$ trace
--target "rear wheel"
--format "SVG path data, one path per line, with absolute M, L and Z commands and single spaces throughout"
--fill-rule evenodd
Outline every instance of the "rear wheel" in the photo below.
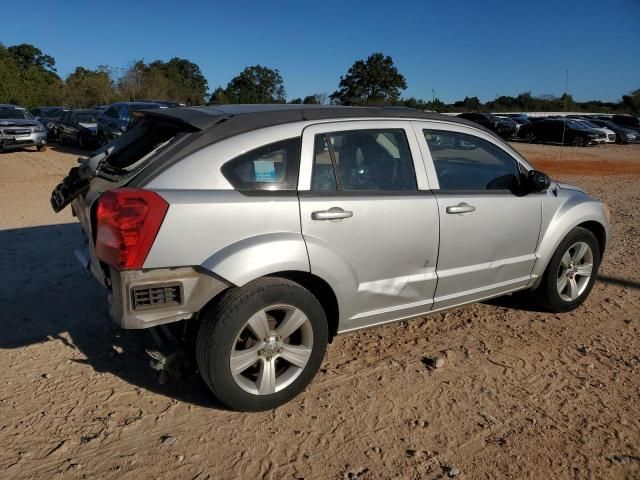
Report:
M 541 284 L 537 291 L 538 298 L 545 307 L 554 312 L 566 312 L 576 308 L 585 301 L 591 290 L 595 281 L 600 262 L 600 248 L 597 240 L 592 232 L 580 227 L 576 227 L 561 241 L 548 266 Z
M 221 300 L 206 311 L 198 335 L 196 349 L 197 363 L 203 378 L 214 394 L 220 401 L 230 408 L 243 411 L 255 411 L 272 409 L 289 401 L 301 392 L 314 377 L 323 359 L 328 339 L 327 319 L 319 302 L 310 292 L 295 282 L 278 278 L 263 278 L 224 294 Z
M 527 141 L 530 143 L 536 143 L 536 138 L 535 134 L 531 132 L 526 135 Z

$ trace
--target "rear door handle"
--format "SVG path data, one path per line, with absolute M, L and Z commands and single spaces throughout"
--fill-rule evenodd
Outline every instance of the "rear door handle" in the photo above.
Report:
M 312 212 L 311 217 L 314 220 L 338 220 L 353 217 L 353 212 L 344 210 L 338 207 L 333 207 L 324 211 L 318 211 Z
M 446 207 L 446 212 L 449 214 L 460 214 L 473 212 L 475 211 L 475 207 L 464 202 L 457 205 L 451 206 Z

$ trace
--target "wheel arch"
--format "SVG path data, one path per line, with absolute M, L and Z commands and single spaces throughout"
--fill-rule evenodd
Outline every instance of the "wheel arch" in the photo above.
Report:
M 339 322 L 339 307 L 337 298 L 331 286 L 323 279 L 309 272 L 289 270 L 278 272 L 268 275 L 270 277 L 275 277 L 284 278 L 295 282 L 301 285 L 308 290 L 317 298 L 325 312 L 329 329 L 329 337 L 330 343 L 337 334 Z
M 597 240 L 600 248 L 600 259 L 602 259 L 606 245 L 609 230 L 602 204 L 593 201 L 578 204 L 556 216 L 551 222 L 544 235 L 538 247 L 537 255 L 539 259 L 531 273 L 536 277 L 531 287 L 535 289 L 539 286 L 549 263 L 554 253 L 564 238 L 576 227 L 584 228 L 593 233 Z
M 607 238 L 606 234 L 606 230 L 603 224 L 599 222 L 594 220 L 590 220 L 576 225 L 576 227 L 581 227 L 586 229 L 592 232 L 597 239 L 600 252 L 600 260 L 602 260 L 606 246 Z

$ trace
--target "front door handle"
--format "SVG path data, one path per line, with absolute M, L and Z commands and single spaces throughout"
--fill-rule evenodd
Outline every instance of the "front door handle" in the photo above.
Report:
M 353 212 L 344 210 L 338 207 L 333 207 L 324 211 L 318 211 L 312 212 L 311 217 L 314 220 L 338 220 L 353 217 Z
M 462 202 L 464 203 L 459 203 L 458 205 L 450 206 L 446 207 L 446 212 L 449 214 L 460 214 L 473 212 L 475 211 L 475 207 L 466 203 Z

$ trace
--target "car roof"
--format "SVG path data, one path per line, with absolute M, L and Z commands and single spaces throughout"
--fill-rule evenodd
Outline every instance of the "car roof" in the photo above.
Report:
M 234 105 L 218 105 L 206 107 L 188 107 L 168 108 L 160 110 L 144 110 L 135 113 L 146 118 L 171 121 L 189 126 L 196 130 L 205 130 L 221 122 L 230 123 L 237 127 L 239 133 L 275 125 L 304 121 L 340 119 L 376 118 L 385 119 L 414 119 L 437 120 L 480 128 L 476 123 L 457 117 L 407 108 L 334 106 L 294 104 L 238 104 Z

